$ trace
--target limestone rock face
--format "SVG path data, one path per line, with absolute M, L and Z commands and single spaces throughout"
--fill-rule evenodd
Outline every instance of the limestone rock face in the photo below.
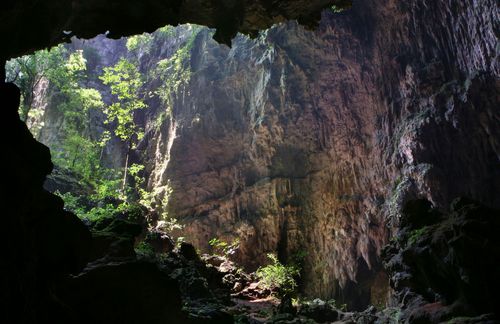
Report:
M 265 262 L 265 253 L 275 251 L 284 262 L 297 253 L 306 252 L 301 288 L 305 293 L 319 297 L 332 297 L 358 310 L 370 303 L 379 304 L 387 299 L 388 279 L 381 266 L 380 252 L 399 225 L 400 207 L 411 199 L 424 198 L 444 210 L 456 196 L 467 196 L 491 207 L 499 207 L 500 177 L 499 85 L 498 41 L 495 32 L 499 22 L 498 3 L 493 0 L 442 0 L 374 1 L 360 0 L 349 10 L 339 14 L 324 13 L 318 31 L 309 31 L 291 22 L 272 27 L 253 40 L 241 35 L 234 39 L 232 48 L 217 44 L 208 29 L 199 33 L 191 50 L 191 77 L 189 83 L 175 94 L 168 109 L 152 99 L 148 103 L 151 108 L 136 116 L 147 131 L 134 159 L 145 164 L 148 185 L 169 214 L 179 218 L 186 226 L 186 239 L 203 251 L 214 236 L 227 241 L 240 239 L 240 248 L 235 257 L 250 271 Z M 270 5 L 259 19 L 257 7 L 244 16 L 250 21 L 227 28 L 228 33 L 219 35 L 222 40 L 236 30 L 251 31 L 243 26 L 261 26 L 282 20 L 277 12 L 300 11 L 302 1 L 293 1 L 283 7 Z M 143 71 L 159 60 L 187 37 L 180 32 L 177 39 L 161 44 L 159 52 L 144 57 L 141 67 Z M 31 187 L 39 187 L 48 169 L 39 174 L 25 175 Z M 139 30 L 112 21 L 124 35 Z M 96 28 L 77 24 L 88 36 L 96 34 Z M 116 157 L 115 165 L 122 165 L 118 147 L 108 154 Z M 19 47 L 7 48 L 4 57 L 19 52 Z M 151 19 L 141 31 L 158 25 L 159 21 Z M 185 14 L 195 22 L 200 22 L 195 13 Z M 101 44 L 99 48 L 103 57 L 109 47 Z
M 168 211 L 186 223 L 187 239 L 203 250 L 208 248 L 208 239 L 218 237 L 227 241 L 240 239 L 240 249 L 236 257 L 250 270 L 265 262 L 265 252 L 277 251 L 283 261 L 302 251 L 307 252 L 302 278 L 304 292 L 324 297 L 333 296 L 357 308 L 386 299 L 387 277 L 380 268 L 379 254 L 391 233 L 391 226 L 397 227 L 400 208 L 408 199 L 425 198 L 443 209 L 455 196 L 465 195 L 497 208 L 500 178 L 498 160 L 500 150 L 498 120 L 499 69 L 494 24 L 499 18 L 496 1 L 473 2 L 412 0 L 403 4 L 397 1 L 358 1 L 351 10 L 340 14 L 325 13 L 318 32 L 307 31 L 293 23 L 279 25 L 262 34 L 254 41 L 239 35 L 231 49 L 215 44 L 207 31 L 200 34 L 192 51 L 191 65 L 193 74 L 189 85 L 175 97 L 171 117 L 158 126 L 146 120 L 147 135 L 141 146 L 146 156 L 153 157 L 146 162 L 150 189 L 155 190 L 160 199 L 168 193 Z

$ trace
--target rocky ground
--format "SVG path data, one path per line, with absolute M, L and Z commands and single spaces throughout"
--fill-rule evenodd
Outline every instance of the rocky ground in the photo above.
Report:
M 8 312 L 3 316 L 7 323 L 49 321 L 67 323 L 229 323 L 240 321 L 244 323 L 275 322 L 289 323 L 312 322 L 389 323 L 498 323 L 498 292 L 500 287 L 497 262 L 500 258 L 500 245 L 498 233 L 500 217 L 499 211 L 466 199 L 455 200 L 446 212 L 436 210 L 427 200 L 416 200 L 405 205 L 395 237 L 385 249 L 384 261 L 394 296 L 391 306 L 380 310 L 369 308 L 362 312 L 346 312 L 336 309 L 332 304 L 318 300 L 297 305 L 269 297 L 271 292 L 259 288 L 252 275 L 246 274 L 231 263 L 218 257 L 200 256 L 192 245 L 183 242 L 177 249 L 165 233 L 145 233 L 144 215 L 139 211 L 115 214 L 85 225 L 73 214 L 63 209 L 63 200 L 41 189 L 45 176 L 53 170 L 48 149 L 33 139 L 25 125 L 18 120 L 19 93 L 16 87 L 4 85 L 0 92 L 12 119 L 19 121 L 6 127 L 25 145 L 9 145 L 9 169 L 20 171 L 5 174 L 10 190 L 1 192 L 10 203 L 6 205 L 6 215 L 22 215 L 17 218 L 5 216 L 5 276 L 1 277 L 2 287 L 6 287 Z M 35 169 L 27 166 L 32 160 L 41 161 Z
M 156 232 L 144 234 L 145 228 L 135 215 L 119 214 L 89 224 L 92 235 L 91 261 L 81 273 L 66 278 L 56 291 L 75 318 L 93 321 L 107 319 L 114 321 L 117 317 L 130 321 L 139 308 L 147 311 L 142 320 L 153 321 L 166 317 L 183 323 L 498 323 L 497 311 L 498 299 L 495 294 L 499 287 L 495 264 L 500 255 L 498 239 L 494 232 L 496 227 L 488 226 L 500 220 L 498 212 L 465 199 L 458 199 L 452 204 L 449 214 L 443 214 L 432 208 L 431 204 L 424 200 L 413 201 L 407 204 L 403 214 L 401 229 L 384 251 L 385 269 L 391 274 L 390 282 L 394 291 L 392 305 L 377 309 L 374 305 L 361 312 L 348 312 L 333 301 L 278 299 L 275 293 L 262 285 L 254 273 L 246 273 L 227 256 L 204 254 L 200 256 L 190 243 L 175 244 L 166 233 Z

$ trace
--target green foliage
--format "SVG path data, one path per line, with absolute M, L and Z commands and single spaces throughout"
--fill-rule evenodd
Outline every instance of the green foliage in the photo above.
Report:
M 112 104 L 105 108 L 104 112 L 107 116 L 106 123 L 116 122 L 116 126 L 113 133 L 122 140 L 133 145 L 132 141 L 136 141 L 141 139 L 143 135 L 138 125 L 134 124 L 133 114 L 135 110 L 146 108 L 146 104 L 140 98 L 140 90 L 143 84 L 140 74 L 137 67 L 126 59 L 121 58 L 115 66 L 104 68 L 104 73 L 100 78 L 104 84 L 110 86 L 111 92 L 118 99 Z
M 140 242 L 135 248 L 135 251 L 139 257 L 143 257 L 150 258 L 150 259 L 155 258 L 155 252 L 152 246 L 149 244 L 143 241 L 144 242 Z
M 68 132 L 66 135 L 60 148 L 54 150 L 53 159 L 56 164 L 64 168 L 70 169 L 74 172 L 86 182 L 92 182 L 94 179 L 94 173 L 96 172 L 99 156 L 95 144 L 92 140 L 86 138 L 75 132 Z
M 24 111 L 25 115 L 22 117 L 20 116 L 21 120 L 25 121 L 25 122 L 33 136 L 37 139 L 39 135 L 41 130 L 45 124 L 43 120 L 44 113 L 44 109 L 34 109 L 30 108 L 30 109 Z M 21 104 L 20 110 L 23 109 L 23 104 Z
M 383 309 L 383 311 L 382 311 L 387 318 L 387 323 L 392 324 L 398 324 L 403 322 L 401 319 L 402 316 L 402 312 L 401 308 L 397 307 L 390 307 Z
M 87 207 L 83 204 L 81 200 L 82 198 L 74 195 L 68 192 L 63 194 L 57 191 L 54 193 L 59 196 L 63 199 L 65 209 L 72 212 L 80 218 L 89 220 L 94 221 L 113 215 L 117 210 L 116 206 L 111 204 L 107 204 L 102 206 L 94 207 Z
M 172 214 L 170 216 L 168 208 L 170 199 L 173 192 L 173 189 L 170 181 L 168 178 L 166 185 L 163 186 L 163 197 L 160 202 L 159 200 L 159 205 L 157 210 L 161 211 L 160 219 L 164 221 L 168 221 L 170 219 L 174 218 Z
M 86 61 L 81 50 L 69 53 L 62 45 L 49 51 L 50 56 L 43 56 L 48 60 L 47 70 L 43 72 L 44 77 L 48 80 L 59 97 L 57 107 L 63 118 L 63 127 L 58 137 L 59 143 L 52 146 L 54 162 L 62 168 L 70 169 L 86 182 L 95 182 L 99 175 L 99 153 L 100 149 L 96 142 L 91 136 L 91 117 L 92 110 L 100 110 L 104 105 L 100 93 L 95 89 L 82 87 L 81 84 L 85 78 Z
M 414 245 L 424 234 L 427 231 L 428 227 L 422 227 L 424 228 L 416 229 L 414 230 L 409 233 L 409 236 L 407 242 L 408 246 Z
M 141 76 L 135 65 L 123 59 L 115 66 L 107 68 L 102 78 L 104 84 L 109 85 L 116 100 L 110 107 L 106 107 L 98 90 L 84 86 L 89 81 L 86 56 L 93 61 L 93 66 L 99 63 L 100 58 L 95 49 L 86 46 L 84 50 L 68 51 L 63 44 L 50 50 L 39 51 L 33 54 L 12 60 L 7 63 L 7 78 L 19 86 L 22 93 L 22 104 L 20 108 L 20 115 L 35 135 L 43 125 L 43 109 L 33 109 L 33 100 L 42 81 L 48 85 L 52 98 L 51 102 L 57 110 L 62 121 L 62 125 L 57 134 L 57 140 L 50 143 L 53 161 L 59 168 L 71 170 L 75 177 L 92 186 L 93 192 L 84 200 L 69 193 L 61 195 L 67 208 L 83 218 L 96 219 L 112 213 L 117 207 L 117 202 L 122 201 L 119 207 L 124 204 L 124 193 L 120 189 L 120 171 L 104 167 L 101 163 L 104 148 L 113 134 L 125 141 L 132 147 L 143 135 L 133 120 L 133 110 L 145 108 L 145 104 L 140 100 Z M 108 125 L 95 125 L 95 116 L 106 112 Z M 145 181 L 140 179 L 138 166 L 134 166 L 132 171 L 137 188 Z M 101 204 L 105 200 L 115 202 L 112 204 Z M 106 131 L 102 132 L 102 127 L 109 127 Z M 143 196 L 147 193 L 143 191 L 139 195 Z
M 80 198 L 74 195 L 69 192 L 63 194 L 58 191 L 57 191 L 53 194 L 55 194 L 62 198 L 64 202 L 64 207 L 65 209 L 74 213 L 78 216 L 85 214 L 86 212 L 85 208 L 81 205 Z
M 121 195 L 120 190 L 121 180 L 116 170 L 108 169 L 101 168 L 100 173 L 104 176 L 94 183 L 94 189 L 95 193 L 93 194 L 91 198 L 96 201 L 100 201 L 109 198 L 120 199 Z
M 144 207 L 149 210 L 154 210 L 154 204 L 155 196 L 153 192 L 150 192 L 145 189 L 144 188 L 145 179 L 142 175 L 144 169 L 144 165 L 138 164 L 132 164 L 129 168 L 129 173 L 133 180 L 134 186 L 133 190 L 137 193 L 139 197 L 137 202 Z
M 174 246 L 178 249 L 179 249 L 183 242 L 184 244 L 185 240 L 185 237 L 179 236 L 178 238 L 177 236 L 176 242 L 176 246 Z
M 236 239 L 231 243 L 230 244 L 217 238 L 213 238 L 208 242 L 211 247 L 212 247 L 213 253 L 222 256 L 228 257 L 236 252 L 240 245 L 240 243 L 239 239 Z
M 106 204 L 103 206 L 99 206 L 91 208 L 88 212 L 82 215 L 80 215 L 76 214 L 81 218 L 87 219 L 91 221 L 95 221 L 103 218 L 108 217 L 116 212 L 117 208 L 117 207 L 112 204 Z
M 344 11 L 350 8 L 351 6 L 351 2 L 349 1 L 338 1 L 337 0 L 338 4 L 332 5 L 330 8 L 331 11 L 335 13 L 339 13 Z
M 9 62 L 7 72 L 9 78 L 19 86 L 23 95 L 20 113 L 23 119 L 30 118 L 36 113 L 36 119 L 41 120 L 44 113 L 43 109 L 32 109 L 31 105 L 39 84 L 43 81 L 47 83 L 54 98 L 52 102 L 62 118 L 62 124 L 57 137 L 57 141 L 51 142 L 52 159 L 62 169 L 68 169 L 80 179 L 94 187 L 95 193 L 83 203 L 81 198 L 68 193 L 61 195 L 67 208 L 83 218 L 94 219 L 113 211 L 113 206 L 99 204 L 99 207 L 90 208 L 91 205 L 98 206 L 96 202 L 108 197 L 118 198 L 116 191 L 116 180 L 119 176 L 112 170 L 100 166 L 101 152 L 106 141 L 109 137 L 109 133 L 103 133 L 103 139 L 95 138 L 97 132 L 93 127 L 91 120 L 92 116 L 103 110 L 104 106 L 100 92 L 95 89 L 83 86 L 88 79 L 87 72 L 87 62 L 84 56 L 84 51 L 80 50 L 69 52 L 62 44 L 49 51 L 45 50 L 36 52 L 32 55 L 21 57 Z M 35 134 L 44 125 L 40 122 L 36 124 L 27 122 L 28 126 Z M 86 53 L 90 56 L 88 49 Z
M 144 33 L 142 34 L 128 37 L 126 44 L 128 51 L 135 52 L 149 53 L 151 49 L 153 38 L 152 34 Z
M 284 265 L 280 263 L 276 255 L 272 254 L 268 254 L 267 257 L 271 260 L 272 264 L 259 268 L 256 272 L 256 274 L 262 284 L 267 288 L 277 292 L 278 296 L 281 297 L 292 295 L 296 292 L 297 286 L 296 278 L 300 276 L 300 269 L 294 265 Z
M 294 264 L 298 266 L 302 266 L 308 253 L 306 250 L 300 250 L 291 255 L 292 264 Z
M 64 58 L 65 50 L 63 46 L 57 46 L 50 51 L 46 50 L 38 51 L 31 55 L 28 55 L 13 59 L 6 63 L 6 81 L 15 83 L 19 88 L 21 92 L 21 103 L 19 111 L 21 120 L 25 121 L 36 137 L 36 131 L 40 129 L 41 117 L 43 112 L 37 111 L 33 111 L 33 106 L 36 92 L 38 88 L 44 80 L 48 80 L 53 78 L 52 71 L 64 66 Z
M 154 34 L 158 36 L 160 39 L 165 40 L 173 36 L 174 36 L 176 30 L 175 27 L 168 25 L 158 29 Z
M 159 29 L 156 33 L 133 36 L 127 40 L 127 58 L 122 58 L 113 66 L 105 67 L 99 78 L 104 85 L 108 86 L 113 97 L 110 105 L 105 105 L 99 91 L 88 86 L 96 81 L 96 66 L 100 65 L 101 58 L 97 50 L 90 46 L 83 46 L 83 50 L 71 50 L 63 44 L 48 51 L 39 51 L 34 54 L 7 62 L 7 77 L 18 84 L 23 92 L 23 104 L 19 112 L 24 120 L 29 119 L 38 120 L 30 129 L 34 132 L 43 126 L 43 110 L 32 109 L 35 89 L 42 81 L 47 83 L 51 98 L 50 102 L 59 113 L 62 123 L 56 141 L 50 143 L 54 163 L 62 169 L 68 169 L 80 179 L 92 187 L 88 196 L 84 199 L 69 193 L 62 195 L 67 209 L 74 211 L 79 217 L 90 219 L 98 219 L 138 202 L 150 210 L 155 209 L 161 210 L 161 217 L 171 230 L 181 229 L 181 225 L 168 214 L 168 206 L 172 188 L 168 182 L 163 198 L 159 202 L 158 195 L 145 189 L 144 166 L 140 164 L 125 164 L 124 168 L 113 169 L 105 167 L 102 161 L 106 145 L 114 135 L 128 145 L 128 153 L 134 149 L 143 136 L 143 131 L 134 119 L 134 114 L 137 110 L 146 108 L 143 91 L 144 80 L 138 67 L 142 55 L 151 51 L 155 43 L 173 36 L 176 32 L 175 27 L 167 26 Z M 191 52 L 199 27 L 193 25 L 191 34 L 169 58 L 155 64 L 155 77 L 159 79 L 164 86 L 157 91 L 164 100 L 171 107 L 172 99 L 191 79 Z M 103 113 L 105 117 L 105 125 L 95 125 Z M 165 110 L 159 119 L 160 124 L 168 117 Z M 88 66 L 92 67 L 93 71 L 88 71 Z
M 300 297 L 296 298 L 292 298 L 292 304 L 295 306 L 306 306 L 324 305 L 328 305 L 329 307 L 343 311 L 347 311 L 347 304 L 340 304 L 334 299 L 322 300 L 318 298 L 312 300 L 310 299 L 304 299 Z
M 182 230 L 184 227 L 184 225 L 180 224 L 178 220 L 175 218 L 168 218 L 170 219 L 163 220 L 159 222 L 157 227 L 162 229 L 161 230 L 169 234 L 176 230 Z
M 169 58 L 158 61 L 156 68 L 153 73 L 153 76 L 159 78 L 162 82 L 156 93 L 159 96 L 166 108 L 168 115 L 172 115 L 173 98 L 183 86 L 187 85 L 191 79 L 192 74 L 191 67 L 191 53 L 196 37 L 200 30 L 198 26 L 193 26 L 193 33 L 183 46 L 180 46 L 176 52 Z

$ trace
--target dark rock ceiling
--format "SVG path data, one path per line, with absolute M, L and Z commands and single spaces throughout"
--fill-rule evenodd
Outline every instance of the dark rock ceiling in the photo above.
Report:
M 144 32 L 149 32 L 168 24 L 194 23 L 218 29 L 215 35 L 216 40 L 228 44 L 238 31 L 253 36 L 260 30 L 265 29 L 278 22 L 295 19 L 305 26 L 314 27 L 319 20 L 321 11 L 334 4 L 343 7 L 349 6 L 352 0 L 177 0 L 7 0 L 3 0 L 0 15 L 1 28 L 0 35 L 3 44 L 0 50 L 0 59 L 7 59 L 25 54 L 31 51 L 54 45 L 73 35 L 83 38 L 90 38 L 109 30 L 109 37 L 117 38 Z M 71 35 L 65 35 L 64 31 L 71 31 Z

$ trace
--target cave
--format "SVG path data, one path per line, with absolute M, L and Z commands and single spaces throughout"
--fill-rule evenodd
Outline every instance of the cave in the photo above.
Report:
M 189 0 L 99 1 L 17 0 L 1 4 L 0 97 L 3 136 L 2 159 L 3 245 L 1 323 L 498 323 L 499 317 L 500 205 L 499 5 L 497 1 L 364 0 L 256 1 Z

